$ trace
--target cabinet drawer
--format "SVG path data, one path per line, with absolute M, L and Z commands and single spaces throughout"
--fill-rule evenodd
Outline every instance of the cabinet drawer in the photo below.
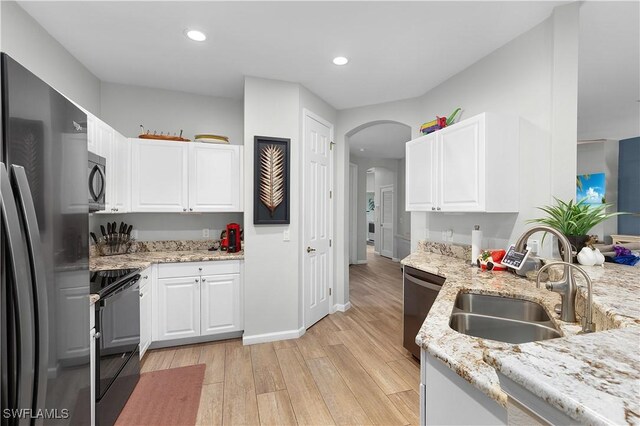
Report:
M 238 273 L 240 272 L 240 261 L 236 260 L 227 260 L 225 261 L 193 262 L 162 264 L 158 265 L 158 278 L 165 278 L 184 277 L 206 275 L 231 274 Z

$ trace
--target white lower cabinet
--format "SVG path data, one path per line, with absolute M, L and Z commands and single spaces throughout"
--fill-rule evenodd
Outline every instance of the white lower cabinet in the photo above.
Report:
M 240 330 L 240 277 L 237 273 L 228 275 L 209 275 L 201 277 L 201 325 L 200 329 L 201 335 L 207 335 Z
M 150 267 L 141 272 L 140 287 L 140 356 L 141 360 L 152 342 L 152 333 L 151 329 L 152 323 L 152 302 L 151 298 L 152 294 L 152 286 L 150 283 L 152 280 L 152 267 Z
M 163 341 L 213 335 L 243 330 L 241 295 L 242 295 L 242 281 L 240 271 L 240 261 L 220 261 L 167 264 L 158 265 L 157 276 L 153 282 L 153 341 Z
M 168 340 L 200 336 L 200 278 L 192 276 L 190 277 L 168 278 L 160 278 L 157 280 L 158 298 L 158 309 L 157 326 L 158 332 L 157 340 Z

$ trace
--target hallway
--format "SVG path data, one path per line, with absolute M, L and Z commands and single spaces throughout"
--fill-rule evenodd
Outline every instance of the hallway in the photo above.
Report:
M 313 326 L 299 339 L 244 346 L 239 339 L 151 351 L 144 359 L 143 372 L 203 363 L 207 365 L 197 420 L 197 424 L 364 424 L 397 425 L 419 424 L 419 365 L 402 346 L 402 275 L 399 264 L 375 254 L 370 247 L 367 254 L 368 264 L 350 266 L 350 292 L 352 307 L 346 312 L 329 315 Z

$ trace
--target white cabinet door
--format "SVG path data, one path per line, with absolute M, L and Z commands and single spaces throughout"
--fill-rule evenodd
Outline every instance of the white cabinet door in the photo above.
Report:
M 436 132 L 422 137 L 421 137 L 406 143 L 406 211 L 430 211 L 436 209 L 436 177 L 437 153 Z
M 485 175 L 484 116 L 480 115 L 461 122 L 437 132 L 438 138 L 439 163 L 437 168 L 439 181 L 437 210 L 445 211 L 483 211 L 485 207 L 484 203 Z M 501 155 L 498 151 L 492 155 Z
M 157 291 L 154 298 L 155 305 L 153 322 L 157 332 L 157 337 L 153 340 L 167 340 L 200 336 L 200 277 L 184 277 L 180 278 L 157 279 Z
M 118 132 L 114 132 L 113 144 L 111 151 L 111 163 L 110 174 L 108 170 L 108 178 L 111 178 L 112 185 L 111 188 L 111 204 L 110 208 L 115 212 L 120 213 L 128 212 L 130 208 L 131 178 L 131 152 L 129 140 Z
M 240 211 L 240 178 L 241 174 L 240 147 L 232 145 L 211 145 L 200 143 L 190 143 L 189 148 L 189 211 L 208 212 L 233 211 Z
M 188 151 L 189 145 L 181 142 L 172 142 L 138 139 L 132 139 L 132 212 L 179 212 L 186 211 L 188 207 Z
M 151 268 L 148 268 L 141 272 L 140 287 L 140 359 L 142 359 L 146 351 L 149 347 L 152 341 L 152 285 L 150 284 L 152 280 L 151 272 Z
M 218 333 L 242 330 L 240 306 L 240 277 L 237 273 L 227 275 L 211 275 L 202 277 L 201 290 L 201 335 L 217 334 Z

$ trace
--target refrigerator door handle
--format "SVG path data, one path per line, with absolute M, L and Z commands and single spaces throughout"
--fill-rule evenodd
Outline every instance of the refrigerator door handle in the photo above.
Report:
M 14 292 L 16 315 L 16 349 L 17 359 L 16 407 L 11 408 L 27 409 L 32 407 L 33 397 L 34 347 L 33 332 L 33 318 L 31 290 L 31 280 L 27 263 L 27 252 L 23 238 L 21 225 L 14 196 L 5 164 L 0 162 L 0 204 L 5 232 L 5 239 L 8 244 L 10 262 L 9 267 L 12 271 L 15 282 Z M 28 426 L 31 420 L 26 417 L 21 417 L 18 424 Z
M 36 345 L 34 365 L 36 370 L 33 409 L 46 408 L 45 402 L 47 385 L 47 374 L 49 355 L 49 345 L 48 326 L 47 322 L 49 317 L 48 308 L 47 287 L 45 270 L 43 259 L 44 259 L 35 209 L 25 169 L 21 166 L 11 165 L 11 177 L 19 208 L 23 221 L 26 234 L 27 248 L 29 252 L 29 259 L 34 299 L 34 308 L 35 339 Z

